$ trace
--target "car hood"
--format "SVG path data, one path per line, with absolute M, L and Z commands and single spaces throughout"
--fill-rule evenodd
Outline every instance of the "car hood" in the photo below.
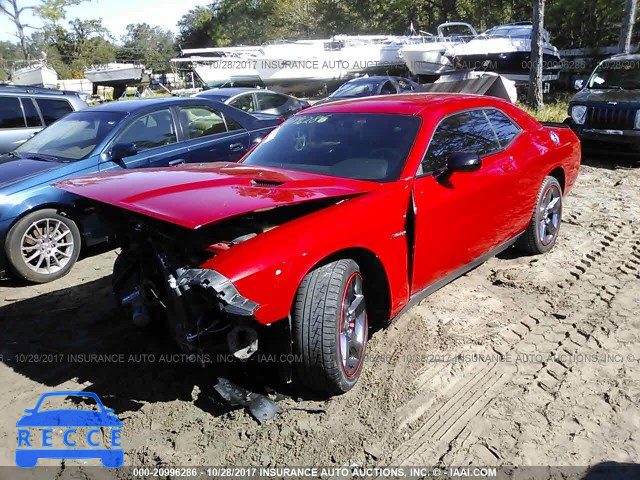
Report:
M 48 171 L 57 169 L 65 165 L 61 163 L 38 160 L 16 158 L 9 155 L 0 155 L 0 188 L 10 184 L 18 182 Z
M 630 106 L 635 105 L 640 106 L 640 90 L 635 89 L 629 90 L 607 89 L 583 89 L 574 96 L 571 100 L 571 104 L 580 103 L 592 103 L 590 104 L 601 103 L 606 104 L 610 102 L 616 102 Z
M 343 198 L 369 192 L 379 187 L 377 183 L 267 167 L 229 163 L 187 165 L 177 168 L 165 168 L 123 171 L 78 177 L 60 182 L 53 186 L 81 196 L 188 228 L 194 229 L 247 213 L 329 198 Z

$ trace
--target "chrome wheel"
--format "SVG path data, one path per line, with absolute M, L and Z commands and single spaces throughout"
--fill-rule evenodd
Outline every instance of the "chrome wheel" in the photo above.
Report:
M 357 374 L 362 363 L 366 343 L 367 329 L 367 318 L 365 305 L 365 301 L 362 289 L 362 276 L 358 273 L 353 273 L 347 282 L 343 298 L 341 315 L 339 327 L 339 338 L 340 360 L 344 371 L 347 376 L 351 377 Z
M 543 195 L 540 205 L 538 221 L 538 237 L 541 244 L 545 246 L 551 244 L 555 239 L 557 235 L 560 223 L 562 204 L 562 194 L 559 188 L 555 185 L 550 185 Z
M 26 230 L 21 239 L 21 257 L 24 263 L 31 271 L 41 274 L 55 274 L 64 268 L 72 258 L 75 246 L 71 230 L 63 221 L 52 218 L 45 218 L 33 222 Z

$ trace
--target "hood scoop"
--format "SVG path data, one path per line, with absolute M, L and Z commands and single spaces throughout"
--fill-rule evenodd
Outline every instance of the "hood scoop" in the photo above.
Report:
M 256 178 L 258 179 L 252 179 L 251 184 L 256 186 L 275 187 L 279 186 L 285 183 L 283 182 L 285 181 L 268 180 Z

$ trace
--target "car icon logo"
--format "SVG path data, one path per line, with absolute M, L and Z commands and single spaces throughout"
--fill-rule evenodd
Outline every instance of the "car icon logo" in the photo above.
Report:
M 99 458 L 104 466 L 110 468 L 118 468 L 124 464 L 124 450 L 120 447 L 122 423 L 114 414 L 114 410 L 105 408 L 100 399 L 95 393 L 78 391 L 57 391 L 43 394 L 33 409 L 25 409 L 25 415 L 15 424 L 18 428 L 18 444 L 15 455 L 16 466 L 23 468 L 30 468 L 36 466 L 39 459 L 92 459 Z M 80 397 L 94 400 L 98 410 L 62 409 L 46 410 L 42 408 L 44 402 L 53 397 Z M 104 435 L 103 429 L 110 429 L 110 435 Z M 107 441 L 109 437 L 111 448 L 105 448 Z M 78 429 L 87 430 L 85 434 Z M 53 445 L 57 442 L 62 445 Z

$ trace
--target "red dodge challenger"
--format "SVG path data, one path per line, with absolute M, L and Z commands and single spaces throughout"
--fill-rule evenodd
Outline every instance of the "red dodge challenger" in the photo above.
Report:
M 257 352 L 286 354 L 297 360 L 290 365 L 291 378 L 312 389 L 335 393 L 345 392 L 354 386 L 362 370 L 370 327 L 385 324 L 432 292 L 514 243 L 527 254 L 541 254 L 552 248 L 559 233 L 563 199 L 576 179 L 580 165 L 580 142 L 568 127 L 544 126 L 514 105 L 491 97 L 444 94 L 412 94 L 337 102 L 309 109 L 290 118 L 238 163 L 187 165 L 175 168 L 122 171 L 76 178 L 58 184 L 61 188 L 92 200 L 110 222 L 122 251 L 114 266 L 113 287 L 119 301 L 138 326 L 163 318 L 181 348 L 194 357 L 223 349 L 244 360 Z

